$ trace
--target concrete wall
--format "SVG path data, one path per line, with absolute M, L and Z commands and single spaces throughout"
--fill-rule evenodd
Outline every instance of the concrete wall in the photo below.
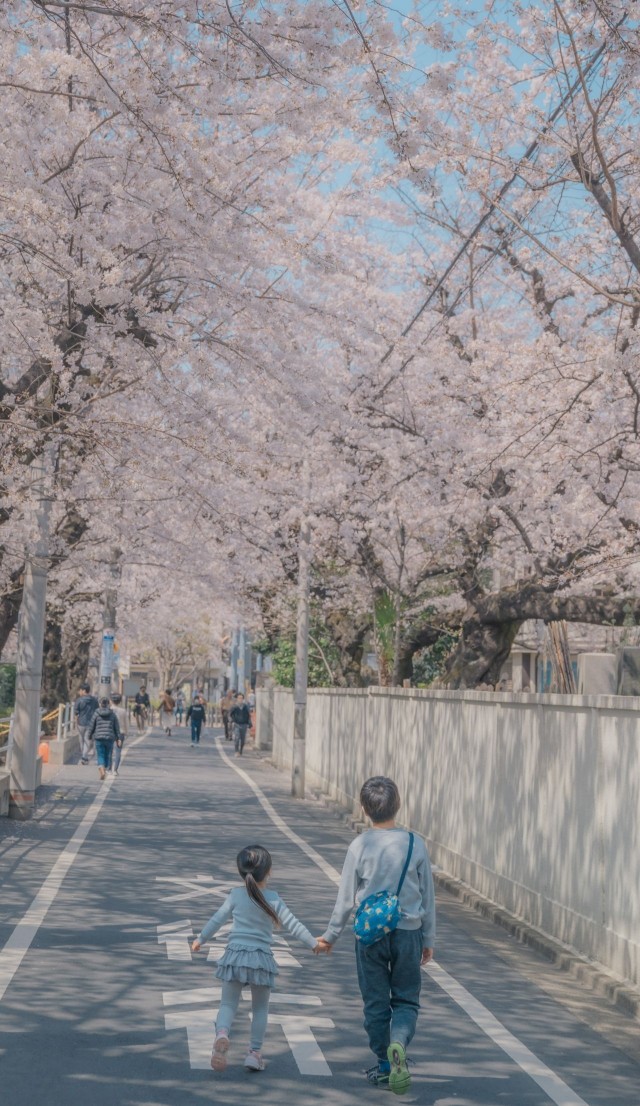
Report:
M 426 837 L 434 863 L 510 911 L 603 964 L 635 985 L 640 985 L 640 698 L 374 689 L 351 691 L 315 690 L 308 694 L 307 783 L 358 809 L 359 786 L 369 775 L 384 774 L 394 777 L 404 798 L 400 820 Z M 277 689 L 273 693 L 273 761 L 290 771 L 293 723 L 292 693 Z

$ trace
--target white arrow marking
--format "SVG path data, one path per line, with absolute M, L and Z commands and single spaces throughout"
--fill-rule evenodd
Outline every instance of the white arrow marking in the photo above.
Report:
M 190 1065 L 193 1070 L 206 1070 L 210 1068 L 210 1060 L 214 1036 L 214 1024 L 217 1011 L 210 1008 L 202 1009 L 197 1010 L 174 1012 L 165 1014 L 165 1026 L 167 1030 L 178 1028 L 186 1028 Z
M 334 1028 L 332 1019 L 322 1018 L 310 1018 L 270 1014 L 270 1021 L 281 1025 L 299 1070 L 302 1075 L 331 1076 L 331 1071 L 312 1032 L 312 1028 Z M 214 1036 L 214 1027 L 217 1009 L 201 1008 L 194 1010 L 165 1013 L 165 1026 L 167 1030 L 182 1028 L 186 1029 L 191 1069 L 196 1070 L 209 1070 L 211 1053 Z
M 200 988 L 163 993 L 163 1006 L 185 1005 L 197 1003 L 218 1002 L 221 996 L 221 987 Z M 270 1003 L 278 1003 L 321 1006 L 322 1002 L 319 996 L 295 994 L 273 991 L 270 996 Z M 251 1002 L 251 994 L 249 988 L 242 991 L 242 1000 Z
M 159 945 L 165 944 L 167 957 L 170 961 L 192 961 L 191 944 L 192 930 L 190 926 L 189 931 L 181 932 L 171 932 L 158 935 L 157 940 Z
M 173 931 L 182 932 L 188 931 L 192 933 L 192 924 L 190 919 L 185 919 L 167 924 L 158 925 L 156 928 L 158 933 L 165 933 Z
M 332 1072 L 312 1032 L 312 1028 L 334 1028 L 333 1020 L 326 1018 L 308 1018 L 276 1014 L 270 1014 L 270 1020 L 281 1025 L 285 1036 L 290 1047 L 295 1061 L 301 1074 L 316 1076 L 331 1076 Z

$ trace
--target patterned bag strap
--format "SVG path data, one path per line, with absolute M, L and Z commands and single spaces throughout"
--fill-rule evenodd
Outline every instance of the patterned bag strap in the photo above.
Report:
M 399 898 L 400 894 L 410 862 L 412 854 L 414 842 L 414 836 L 413 832 L 409 832 L 409 846 L 406 859 L 396 893 L 396 897 Z

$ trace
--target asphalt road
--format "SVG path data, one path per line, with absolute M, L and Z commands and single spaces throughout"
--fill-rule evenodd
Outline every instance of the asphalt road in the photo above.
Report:
M 191 749 L 184 729 L 169 739 L 156 731 L 130 747 L 118 778 L 100 785 L 95 767 L 65 766 L 43 792 L 36 818 L 26 825 L 0 820 L 0 1100 L 3 1106 L 29 1106 L 45 1097 L 52 1106 L 183 1106 L 247 1103 L 348 1106 L 361 1097 L 391 1099 L 391 1091 L 366 1084 L 361 1071 L 373 1062 L 366 1046 L 351 937 L 346 932 L 330 957 L 316 957 L 288 937 L 276 947 L 280 968 L 265 1045 L 266 1072 L 250 1076 L 240 1065 L 248 1037 L 250 1002 L 242 1001 L 227 1072 L 218 1076 L 208 1068 L 219 985 L 207 956 L 190 954 L 189 942 L 237 880 L 234 857 L 242 846 L 260 842 L 275 858 L 271 884 L 312 931 L 322 933 L 331 910 L 349 832 L 318 803 L 291 800 L 287 780 L 251 752 L 241 761 L 228 758 L 230 748 L 207 731 L 199 748 Z M 419 1030 L 411 1047 L 413 1086 L 403 1101 L 428 1106 L 634 1106 L 640 1102 L 640 1027 L 446 895 L 439 895 L 436 965 L 425 977 Z

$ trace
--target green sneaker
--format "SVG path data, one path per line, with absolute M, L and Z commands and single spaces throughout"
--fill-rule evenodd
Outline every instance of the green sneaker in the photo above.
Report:
M 402 1045 L 396 1042 L 392 1042 L 389 1047 L 387 1053 L 391 1068 L 389 1079 L 389 1086 L 392 1092 L 398 1095 L 404 1094 L 409 1090 L 411 1083 L 411 1078 L 407 1064 L 405 1049 Z

